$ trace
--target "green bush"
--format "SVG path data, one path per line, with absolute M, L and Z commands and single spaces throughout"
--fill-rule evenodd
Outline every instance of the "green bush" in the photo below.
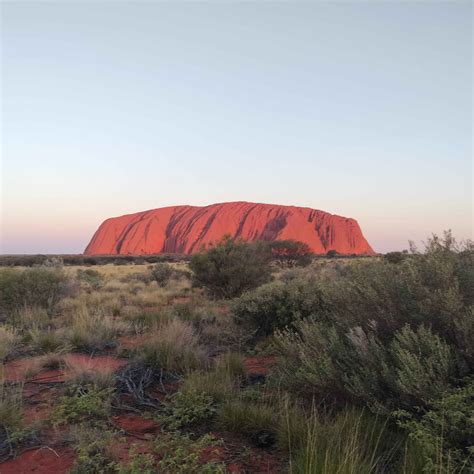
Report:
M 154 266 L 151 272 L 152 278 L 157 282 L 158 286 L 163 287 L 168 283 L 173 276 L 174 272 L 173 268 L 167 263 L 158 263 L 154 265 Z
M 90 289 L 94 290 L 98 290 L 103 286 L 104 282 L 102 275 L 97 271 L 92 269 L 88 269 L 84 270 L 79 269 L 77 272 L 77 279 L 80 281 L 85 283 Z
M 474 382 L 470 381 L 465 387 L 452 388 L 433 401 L 421 417 L 407 411 L 398 411 L 394 413 L 401 426 L 408 430 L 410 437 L 420 445 L 426 472 L 474 472 Z
M 312 260 L 313 254 L 308 244 L 294 240 L 280 240 L 267 243 L 271 250 L 272 259 L 281 267 L 286 268 L 290 268 L 298 266 L 306 266 L 310 264 Z
M 113 392 L 113 388 L 99 389 L 92 386 L 78 386 L 71 389 L 70 393 L 60 398 L 52 413 L 52 420 L 54 425 L 62 425 L 81 422 L 90 419 L 103 419 L 109 416 L 111 409 L 111 397 Z
M 169 397 L 165 409 L 165 414 L 159 417 L 160 422 L 172 430 L 176 430 L 189 427 L 211 419 L 214 415 L 216 411 L 213 399 L 204 393 L 186 391 L 186 392 L 179 391 Z
M 44 308 L 51 310 L 60 299 L 67 287 L 67 278 L 63 271 L 59 268 L 53 267 L 36 267 L 22 270 L 4 269 L 0 270 L 0 313 L 7 313 L 27 306 Z
M 231 311 L 236 322 L 244 326 L 258 338 L 270 335 L 277 329 L 282 329 L 288 326 L 292 326 L 297 320 L 316 315 L 321 318 L 328 317 L 328 306 L 316 281 L 299 279 L 295 279 L 288 282 L 272 282 L 245 293 L 239 298 L 232 302 Z
M 328 317 L 321 317 L 321 311 L 305 319 L 299 319 L 291 326 L 277 332 L 273 340 L 274 351 L 278 357 L 278 364 L 272 377 L 274 383 L 337 409 L 348 403 L 368 407 L 374 412 L 388 414 L 403 411 L 404 425 L 418 442 L 425 456 L 425 469 L 432 465 L 436 472 L 464 472 L 465 467 L 461 459 L 469 455 L 472 443 L 472 432 L 456 419 L 473 417 L 465 407 L 472 401 L 473 348 L 474 323 L 471 298 L 466 281 L 471 281 L 472 246 L 469 242 L 459 247 L 447 233 L 443 239 L 431 238 L 423 254 L 415 250 L 396 266 L 384 260 L 355 262 L 342 268 L 329 268 L 319 273 L 319 283 Z
M 104 427 L 91 427 L 84 424 L 77 427 L 74 431 L 76 458 L 74 464 L 69 472 L 72 474 L 82 474 L 86 473 L 97 474 L 112 474 L 117 472 L 118 468 L 117 463 L 113 460 L 111 445 L 112 447 L 113 434 Z
M 207 434 L 195 440 L 191 439 L 188 435 L 184 435 L 177 432 L 171 433 L 162 433 L 157 439 L 155 443 L 155 451 L 163 457 L 158 463 L 158 468 L 157 472 L 165 474 L 224 474 L 226 471 L 224 463 L 217 460 L 208 460 L 210 455 L 214 453 L 217 458 L 219 448 L 222 442 L 211 435 Z M 206 450 L 206 457 L 202 456 Z
M 239 296 L 242 292 L 256 287 L 270 279 L 270 254 L 268 246 L 260 243 L 247 243 L 240 241 L 234 241 L 230 237 L 226 237 L 218 244 L 194 255 L 191 259 L 190 264 L 195 284 L 204 287 L 212 296 L 220 298 L 231 298 Z

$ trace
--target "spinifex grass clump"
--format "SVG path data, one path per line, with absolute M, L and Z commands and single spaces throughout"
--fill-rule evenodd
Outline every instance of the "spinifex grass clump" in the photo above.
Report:
M 23 388 L 22 384 L 14 383 L 8 383 L 3 380 L 3 376 L 0 372 L 0 462 L 4 461 L 16 453 L 19 448 L 34 441 L 34 432 L 26 427 L 23 421 L 23 407 L 22 394 Z
M 143 345 L 137 349 L 137 357 L 145 364 L 157 370 L 162 370 L 178 374 L 183 374 L 193 370 L 205 367 L 208 363 L 208 359 L 206 349 L 200 345 L 198 336 L 195 333 L 191 324 L 176 319 L 163 326 L 157 328 L 147 341 Z
M 17 330 L 10 326 L 4 325 L 0 325 L 0 364 L 9 356 L 13 354 L 17 345 L 20 341 L 20 337 Z

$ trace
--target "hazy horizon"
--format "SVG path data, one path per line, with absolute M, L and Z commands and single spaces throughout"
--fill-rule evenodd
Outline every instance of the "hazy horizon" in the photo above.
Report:
M 1 3 L 2 46 L 1 53 L 2 128 L 0 254 L 81 253 L 100 224 L 106 218 L 172 205 L 206 205 L 220 202 L 245 201 L 308 207 L 356 219 L 369 243 L 378 252 L 406 249 L 410 240 L 417 242 L 449 228 L 459 240 L 472 237 L 472 2 L 294 3 L 250 2 L 241 3 L 159 2 L 17 2 Z

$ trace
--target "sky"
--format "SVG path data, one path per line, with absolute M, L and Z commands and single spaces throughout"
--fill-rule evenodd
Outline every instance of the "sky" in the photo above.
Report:
M 251 2 L 51 1 L 1 2 L 1 171 L 0 253 L 81 253 L 104 218 L 171 205 L 183 204 L 202 205 L 239 200 L 310 207 L 357 219 L 365 236 L 377 252 L 406 249 L 410 240 L 417 242 L 450 228 L 458 239 L 472 238 L 472 28 L 473 14 L 471 2 L 354 1 L 350 2 Z

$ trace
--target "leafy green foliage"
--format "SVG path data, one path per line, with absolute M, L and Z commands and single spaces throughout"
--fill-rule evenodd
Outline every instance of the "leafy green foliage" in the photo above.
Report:
M 306 243 L 294 240 L 280 240 L 269 242 L 268 244 L 271 250 L 272 259 L 281 267 L 286 268 L 290 268 L 298 266 L 306 266 L 311 263 L 313 255 L 310 248 Z
M 99 389 L 92 386 L 77 386 L 71 388 L 70 393 L 65 396 L 59 398 L 58 402 L 52 414 L 52 420 L 54 425 L 62 425 L 72 423 L 77 423 L 91 418 L 96 419 L 103 419 L 109 416 L 111 409 L 111 398 L 114 388 Z
M 321 317 L 325 316 L 328 308 L 318 284 L 313 280 L 294 279 L 287 283 L 281 282 L 272 282 L 245 293 L 239 298 L 232 302 L 231 309 L 235 321 L 254 333 L 256 339 L 270 335 L 277 329 L 282 329 L 293 324 L 298 320 L 314 315 Z
M 92 427 L 85 425 L 80 425 L 74 432 L 76 440 L 76 460 L 70 471 L 71 474 L 81 474 L 85 473 L 100 474 L 111 474 L 116 473 L 118 467 L 111 454 L 111 445 L 113 434 L 104 427 Z
M 439 398 L 434 399 L 427 410 L 420 416 L 416 413 L 401 410 L 393 413 L 398 419 L 401 426 L 408 430 L 411 439 L 415 440 L 422 448 L 422 453 L 426 472 L 451 472 L 456 469 L 460 472 L 472 472 L 474 468 L 474 382 L 470 381 L 466 386 L 459 388 L 453 388 L 446 392 Z
M 216 411 L 213 399 L 204 393 L 190 392 L 183 392 L 179 391 L 169 397 L 168 402 L 165 407 L 165 414 L 159 417 L 160 422 L 170 429 L 175 430 L 180 429 L 201 423 L 211 419 L 214 415 Z
M 155 450 L 163 456 L 158 465 L 158 472 L 166 474 L 186 474 L 190 473 L 203 474 L 225 474 L 225 465 L 221 462 L 217 460 L 209 460 L 203 459 L 203 455 L 205 450 L 207 459 L 214 453 L 217 459 L 221 441 L 208 434 L 201 437 L 196 440 L 192 440 L 189 436 L 175 432 L 171 433 L 164 433 L 155 441 Z
M 203 286 L 212 296 L 220 298 L 232 298 L 238 296 L 246 290 L 252 289 L 269 280 L 270 276 L 270 252 L 267 246 L 261 243 L 246 243 L 242 241 L 235 241 L 226 236 L 220 243 L 196 254 L 191 258 L 190 267 L 193 272 L 194 282 L 199 286 Z
M 272 380 L 282 386 L 335 407 L 350 403 L 368 406 L 374 412 L 387 414 L 403 410 L 405 426 L 412 433 L 425 457 L 438 472 L 445 472 L 447 459 L 451 470 L 464 470 L 462 459 L 469 453 L 473 433 L 459 419 L 473 417 L 466 409 L 467 401 L 471 401 L 472 385 L 469 381 L 474 369 L 472 346 L 474 326 L 472 299 L 467 282 L 471 280 L 472 246 L 469 242 L 459 248 L 448 232 L 442 240 L 435 236 L 429 240 L 424 254 L 414 250 L 396 265 L 382 260 L 356 263 L 343 268 L 321 272 L 319 284 L 326 307 L 304 320 L 299 318 L 292 326 L 278 331 L 274 339 L 274 349 L 279 357 L 279 363 Z

